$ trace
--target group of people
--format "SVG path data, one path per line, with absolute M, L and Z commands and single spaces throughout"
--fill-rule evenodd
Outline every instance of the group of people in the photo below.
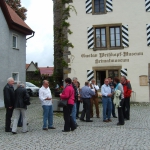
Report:
M 28 132 L 27 127 L 28 123 L 27 122 L 26 115 L 27 105 L 30 104 L 30 98 L 27 91 L 26 90 L 25 85 L 20 82 L 17 83 L 17 88 L 15 91 L 13 86 L 14 82 L 14 79 L 11 77 L 7 79 L 7 83 L 3 90 L 4 98 L 4 102 L 6 110 L 5 127 L 5 132 L 12 132 L 13 134 L 17 134 L 17 126 L 23 126 L 23 128 L 22 132 L 24 133 Z M 11 122 L 12 114 L 14 114 L 14 120 L 12 128 L 11 127 Z
M 96 83 L 95 79 L 92 79 L 91 82 L 85 82 L 85 86 L 80 89 L 79 83 L 77 80 L 77 78 L 73 78 L 72 82 L 70 78 L 66 78 L 65 81 L 66 85 L 64 91 L 60 94 L 60 98 L 63 100 L 67 100 L 68 102 L 67 106 L 63 107 L 64 120 L 65 122 L 63 133 L 64 132 L 74 131 L 77 127 L 76 119 L 79 118 L 82 121 L 88 122 L 92 122 L 94 121 L 90 119 L 93 118 L 93 104 L 95 104 L 96 112 L 96 117 L 99 118 L 100 116 L 98 103 L 99 105 L 98 97 L 98 93 L 99 87 Z M 124 76 L 123 75 L 120 79 L 116 77 L 112 80 L 111 76 L 110 78 L 105 78 L 104 83 L 101 88 L 102 99 L 103 113 L 103 122 L 112 122 L 111 117 L 111 113 L 114 118 L 117 118 L 115 111 L 115 106 L 114 101 L 117 91 L 119 91 L 120 95 L 118 95 L 119 103 L 120 104 L 116 105 L 118 110 L 118 121 L 117 125 L 124 125 L 125 121 L 126 120 L 130 120 L 130 98 L 132 90 L 131 87 L 130 81 Z M 83 102 L 83 109 L 80 117 L 78 115 L 80 102 Z M 75 109 L 76 111 L 76 118 L 75 117 Z
M 74 131 L 78 126 L 76 119 L 80 119 L 80 121 L 93 122 L 92 117 L 93 119 L 93 104 L 95 104 L 96 112 L 96 118 L 100 118 L 99 110 L 99 106 L 98 93 L 99 87 L 96 83 L 95 79 L 92 79 L 91 82 L 86 81 L 84 86 L 80 89 L 80 84 L 75 76 L 73 79 L 67 78 L 65 80 L 65 87 L 60 95 L 60 100 L 67 100 L 67 106 L 63 107 L 64 127 L 63 132 L 67 132 Z M 120 79 L 116 77 L 112 80 L 111 77 L 105 79 L 103 84 L 101 88 L 102 99 L 103 113 L 103 122 L 111 122 L 111 113 L 114 118 L 117 118 L 115 111 L 114 99 L 116 91 L 118 90 L 120 91 L 119 100 L 119 106 L 117 106 L 118 112 L 118 121 L 117 125 L 124 125 L 124 120 L 130 120 L 130 97 L 132 92 L 131 87 L 130 81 L 128 81 L 124 75 Z M 23 84 L 19 82 L 15 91 L 13 85 L 15 80 L 11 77 L 7 79 L 7 83 L 3 90 L 4 94 L 4 102 L 6 110 L 6 114 L 5 131 L 8 132 L 12 132 L 13 134 L 17 134 L 17 125 L 21 122 L 23 126 L 23 133 L 28 132 L 27 127 L 26 112 L 28 103 L 30 99 L 26 89 Z M 42 129 L 44 130 L 53 129 L 57 129 L 53 125 L 53 104 L 51 91 L 49 87 L 49 81 L 44 80 L 42 86 L 39 91 L 39 98 L 41 102 L 43 110 L 43 125 Z M 83 102 L 83 109 L 80 117 L 79 114 L 80 102 Z M 14 111 L 14 119 L 13 126 L 11 129 L 11 118 Z
M 118 121 L 117 125 L 124 125 L 125 121 L 126 120 L 130 120 L 130 101 L 131 91 L 132 93 L 131 85 L 129 80 L 127 80 L 125 76 L 122 76 L 121 79 L 115 77 L 113 82 L 112 79 L 113 78 L 106 78 L 104 82 L 104 85 L 102 85 L 101 90 L 102 96 L 103 114 L 103 122 L 111 122 L 111 112 L 114 118 L 116 118 L 115 110 L 114 99 L 115 94 L 117 91 L 118 90 L 120 91 L 119 100 L 119 105 L 117 105 L 118 113 Z

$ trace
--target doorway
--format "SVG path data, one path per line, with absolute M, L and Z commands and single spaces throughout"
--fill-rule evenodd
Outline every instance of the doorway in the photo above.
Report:
M 106 78 L 106 71 L 96 71 L 96 80 L 97 84 L 101 89 L 101 87 L 104 83 L 104 79 Z

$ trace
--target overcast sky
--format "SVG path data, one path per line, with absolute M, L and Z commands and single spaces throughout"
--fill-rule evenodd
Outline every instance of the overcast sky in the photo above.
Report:
M 53 66 L 53 23 L 53 1 L 51 0 L 21 0 L 21 3 L 23 7 L 27 8 L 28 12 L 27 13 L 27 20 L 25 21 L 30 27 L 34 32 L 35 30 L 35 36 L 27 41 L 26 56 L 26 63 L 30 63 L 31 61 L 36 62 L 38 62 L 38 66 L 40 67 L 49 66 Z

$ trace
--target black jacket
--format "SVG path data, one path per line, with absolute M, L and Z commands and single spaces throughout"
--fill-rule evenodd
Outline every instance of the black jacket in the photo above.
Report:
M 12 86 L 8 84 L 7 83 L 3 90 L 4 100 L 5 108 L 14 107 L 15 98 L 15 94 L 13 86 Z
M 29 101 L 29 96 L 26 89 L 23 87 L 22 86 L 18 87 L 15 91 L 15 103 L 14 108 L 23 108 L 27 109 L 27 107 L 25 103 L 24 102 L 25 99 L 28 99 Z

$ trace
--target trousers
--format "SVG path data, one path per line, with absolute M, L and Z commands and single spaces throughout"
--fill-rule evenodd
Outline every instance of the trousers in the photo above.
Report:
M 84 119 L 84 118 L 86 114 L 86 119 L 87 121 L 90 120 L 90 107 L 91 103 L 90 105 L 91 101 L 90 103 L 90 98 L 83 98 L 83 108 L 80 119 Z
M 93 103 L 95 105 L 96 113 L 97 117 L 99 117 L 99 108 L 98 97 L 92 96 L 91 101 L 91 105 L 90 116 L 93 117 Z
M 23 128 L 22 132 L 27 132 L 27 122 L 26 113 L 26 109 L 21 108 L 17 108 L 15 109 L 14 110 L 14 120 L 12 130 L 12 132 L 16 132 L 17 130 L 17 126 L 20 115 L 20 112 L 22 114 L 23 124 Z
M 124 98 L 123 109 L 123 114 L 125 119 L 130 120 L 130 97 L 126 98 Z
M 12 115 L 13 113 L 13 109 L 6 108 L 6 112 L 5 123 L 5 129 L 6 131 L 10 130 L 11 122 Z
M 65 123 L 64 124 L 64 131 L 70 131 L 70 129 L 73 130 L 76 128 L 75 123 L 71 115 L 72 111 L 73 105 L 69 104 L 65 107 L 63 107 L 63 115 Z

